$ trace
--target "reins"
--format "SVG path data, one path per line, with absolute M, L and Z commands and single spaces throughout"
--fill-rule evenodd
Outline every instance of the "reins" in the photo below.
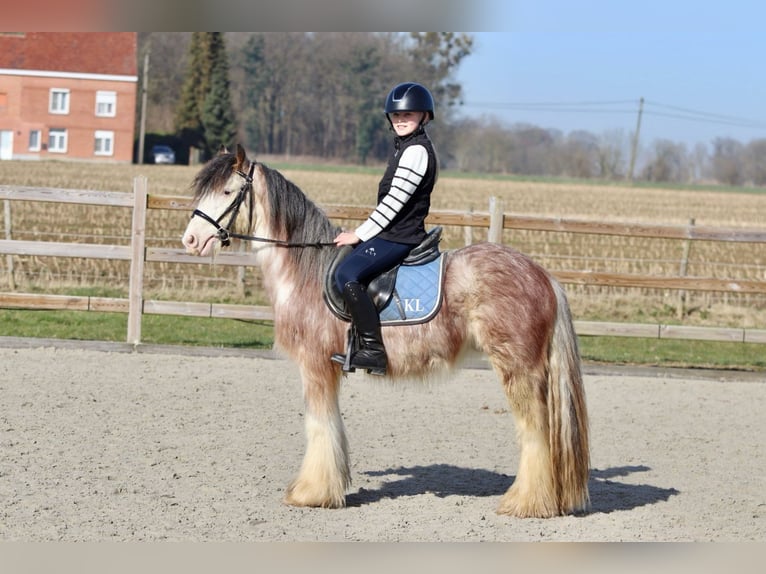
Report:
M 229 230 L 238 216 L 239 210 L 247 195 L 250 191 L 249 209 L 250 213 L 250 221 L 252 221 L 253 204 L 252 193 L 253 175 L 256 162 L 251 162 L 248 174 L 238 170 L 236 173 L 245 180 L 231 205 L 216 219 L 198 209 L 193 210 L 192 217 L 199 216 L 217 229 L 217 237 L 223 246 L 229 246 L 232 238 L 272 244 L 279 247 L 292 248 L 302 248 L 311 247 L 318 248 L 335 246 L 335 242 L 292 242 L 281 240 L 236 233 Z M 221 221 L 229 214 L 231 214 L 226 226 L 221 225 Z

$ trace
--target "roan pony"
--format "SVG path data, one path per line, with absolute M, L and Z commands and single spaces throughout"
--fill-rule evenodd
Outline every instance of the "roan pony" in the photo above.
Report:
M 549 517 L 583 511 L 589 507 L 589 465 L 588 422 L 578 348 L 567 299 L 561 285 L 539 265 L 513 248 L 493 243 L 480 243 L 447 252 L 442 306 L 429 323 L 382 328 L 389 361 L 387 378 L 421 378 L 456 367 L 467 348 L 483 351 L 499 377 L 515 418 L 521 460 L 515 480 L 499 502 L 498 513 L 521 517 Z M 223 150 L 200 170 L 193 181 L 195 210 L 181 240 L 189 253 L 209 257 L 235 237 L 252 241 L 274 312 L 275 344 L 299 364 L 304 394 L 307 445 L 301 469 L 288 488 L 283 501 L 289 505 L 334 508 L 345 506 L 345 494 L 351 482 L 347 439 L 339 405 L 341 366 L 329 360 L 333 353 L 344 353 L 348 325 L 332 314 L 323 298 L 323 279 L 336 251 L 331 242 L 339 230 L 304 193 L 277 171 L 249 159 L 240 145 L 234 154 Z

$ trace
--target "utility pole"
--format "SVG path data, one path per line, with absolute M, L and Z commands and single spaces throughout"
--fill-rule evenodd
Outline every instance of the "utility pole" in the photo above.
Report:
M 644 97 L 640 97 L 639 106 L 636 129 L 634 135 L 632 145 L 631 156 L 628 177 L 629 181 L 633 181 L 634 170 L 637 152 L 642 116 L 644 101 Z
M 146 119 L 147 94 L 148 74 L 149 66 L 150 46 L 148 46 L 145 54 L 144 63 L 142 85 L 142 96 L 140 122 L 140 127 L 138 153 L 138 164 L 144 164 L 145 127 Z

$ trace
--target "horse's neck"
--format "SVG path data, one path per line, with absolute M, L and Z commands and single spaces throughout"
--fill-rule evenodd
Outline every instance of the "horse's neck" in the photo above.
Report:
M 285 312 L 292 313 L 295 308 L 310 305 L 321 302 L 321 292 L 317 298 L 320 284 L 317 277 L 311 277 L 301 271 L 287 248 L 272 246 L 265 247 L 261 246 L 260 264 L 263 274 L 264 286 L 277 316 Z
M 295 249 L 317 249 L 313 247 L 302 247 L 286 248 L 273 246 L 261 247 L 255 246 L 260 249 L 259 264 L 263 271 L 264 284 L 277 316 L 286 310 L 290 312 L 303 306 L 322 305 L 322 295 L 321 290 L 323 267 L 322 256 L 319 252 L 301 253 L 302 257 L 298 257 Z M 290 201 L 304 200 L 302 218 L 298 221 L 290 221 L 285 225 L 289 229 L 317 226 L 312 230 L 324 235 L 332 227 L 321 211 L 294 184 L 289 184 Z M 292 238 L 292 233 L 288 232 L 286 237 L 277 237 L 270 221 L 270 207 L 266 202 L 256 205 L 256 235 L 284 241 L 299 241 Z M 331 241 L 332 237 L 312 237 L 311 241 Z M 313 259 L 307 260 L 308 254 Z

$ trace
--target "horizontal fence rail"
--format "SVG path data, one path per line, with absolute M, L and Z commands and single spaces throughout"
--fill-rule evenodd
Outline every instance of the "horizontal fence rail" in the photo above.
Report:
M 148 194 L 146 177 L 136 177 L 132 193 L 0 185 L 0 200 L 50 202 L 128 208 L 133 211 L 130 245 L 97 244 L 0 239 L 0 254 L 125 260 L 130 262 L 129 294 L 127 299 L 118 298 L 14 293 L 0 293 L 0 308 L 92 311 L 128 313 L 128 343 L 139 344 L 141 339 L 141 317 L 145 314 L 157 314 L 273 321 L 273 314 L 270 307 L 243 305 L 150 300 L 143 297 L 144 263 L 153 262 L 200 264 L 200 258 L 186 254 L 182 249 L 147 246 L 146 221 L 149 210 L 192 210 L 191 197 Z M 666 239 L 766 244 L 766 230 L 686 225 L 661 225 L 573 220 L 558 218 L 524 216 L 505 213 L 501 202 L 491 198 L 488 212 L 465 212 L 446 210 L 432 210 L 427 220 L 428 224 L 486 230 L 488 241 L 502 242 L 504 229 Z M 766 294 L 766 281 L 683 276 L 657 276 L 620 273 L 568 270 L 551 272 L 563 283 L 568 284 L 753 294 Z M 668 339 L 689 339 L 761 343 L 766 343 L 766 330 L 669 325 L 574 321 L 579 335 L 603 335 Z M 348 205 L 319 205 L 328 217 L 335 220 L 365 220 L 372 208 Z M 224 252 L 216 256 L 216 265 L 251 266 L 256 264 L 254 253 Z

